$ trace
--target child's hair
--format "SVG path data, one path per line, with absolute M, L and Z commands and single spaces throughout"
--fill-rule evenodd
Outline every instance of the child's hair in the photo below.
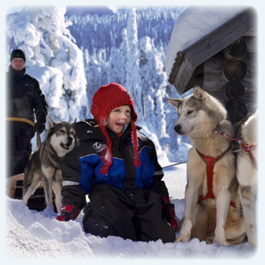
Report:
M 107 174 L 108 170 L 112 163 L 112 142 L 107 132 L 105 127 L 107 120 L 110 111 L 120 106 L 129 105 L 131 109 L 131 119 L 132 135 L 132 139 L 134 151 L 134 162 L 135 166 L 140 166 L 140 162 L 138 148 L 138 141 L 136 127 L 137 114 L 136 114 L 133 101 L 131 97 L 124 87 L 119 84 L 115 83 L 110 83 L 110 84 L 102 86 L 99 89 L 94 95 L 92 101 L 91 113 L 92 113 L 95 119 L 103 134 L 107 140 L 107 149 L 104 156 L 101 157 L 104 164 L 100 172 L 103 174 Z

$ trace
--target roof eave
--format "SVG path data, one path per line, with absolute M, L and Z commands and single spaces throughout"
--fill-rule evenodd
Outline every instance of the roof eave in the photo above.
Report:
M 169 78 L 169 82 L 174 85 L 179 93 L 182 94 L 190 88 L 187 87 L 194 72 L 197 67 L 230 44 L 247 33 L 251 30 L 256 26 L 256 20 L 252 8 L 248 8 L 213 31 L 199 40 L 195 43 L 184 50 L 178 52 L 173 66 Z

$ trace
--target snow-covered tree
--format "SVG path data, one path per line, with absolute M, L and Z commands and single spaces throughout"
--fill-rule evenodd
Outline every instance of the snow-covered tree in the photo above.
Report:
M 124 27 L 121 32 L 122 38 L 122 42 L 119 48 L 114 47 L 111 49 L 110 64 L 110 73 L 111 77 L 110 78 L 110 82 L 115 82 L 120 84 L 124 86 L 126 86 L 126 71 L 125 66 L 127 62 L 127 54 L 129 50 L 129 47 L 127 33 L 127 31 Z
M 141 71 L 140 69 L 141 81 L 141 86 L 143 91 L 144 105 L 144 112 L 147 118 L 148 117 L 152 116 L 152 125 L 153 129 L 157 131 L 157 135 L 160 139 L 166 135 L 166 119 L 164 111 L 164 100 L 166 83 L 166 76 L 163 70 L 163 64 L 160 53 L 159 53 L 154 45 L 152 40 L 148 37 L 143 37 L 140 41 L 140 46 L 139 48 L 141 56 L 140 57 L 140 63 Z M 151 109 L 147 109 L 151 106 L 154 107 Z M 148 103 L 148 101 L 152 101 L 152 104 Z
M 140 72 L 139 60 L 140 56 L 138 46 L 137 24 L 136 19 L 136 11 L 134 7 L 128 10 L 127 34 L 128 44 L 128 48 L 127 59 L 125 67 L 126 71 L 126 88 L 131 95 L 135 103 L 135 108 L 140 120 L 142 120 L 143 114 L 143 110 L 142 103 L 143 105 L 142 91 L 140 87 L 140 76 L 139 72 Z
M 39 80 L 43 94 L 46 96 L 49 107 L 49 115 L 56 121 L 61 120 L 72 121 L 76 118 L 83 119 L 86 114 L 86 108 L 87 104 L 86 95 L 86 83 L 83 60 L 81 51 L 75 43 L 67 27 L 71 24 L 65 20 L 65 15 L 66 9 L 61 7 L 55 7 L 51 6 L 47 7 L 35 6 L 37 7 L 23 7 L 20 12 L 14 13 L 8 15 L 6 31 L 10 43 L 14 43 L 9 48 L 9 55 L 12 48 L 19 48 L 25 51 L 27 68 L 29 73 L 35 74 L 35 78 Z

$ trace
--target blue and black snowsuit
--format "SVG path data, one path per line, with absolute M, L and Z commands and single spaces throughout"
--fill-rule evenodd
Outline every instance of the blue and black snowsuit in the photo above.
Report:
M 63 205 L 75 205 L 80 211 L 86 204 L 86 196 L 88 193 L 90 202 L 86 208 L 83 220 L 83 227 L 85 232 L 102 237 L 106 237 L 112 235 L 135 241 L 155 241 L 160 239 L 164 242 L 173 242 L 175 239 L 175 233 L 173 229 L 162 217 L 161 211 L 162 205 L 162 197 L 168 197 L 168 191 L 162 179 L 163 175 L 162 169 L 158 163 L 154 143 L 138 130 L 137 132 L 139 144 L 139 155 L 141 162 L 141 167 L 134 167 L 134 154 L 131 141 L 131 129 L 130 125 L 120 137 L 108 129 L 108 133 L 112 141 L 113 162 L 106 176 L 99 173 L 103 163 L 101 159 L 102 151 L 106 144 L 106 140 L 94 120 L 88 120 L 76 124 L 75 129 L 80 142 L 79 146 L 62 159 L 61 166 L 64 181 L 62 189 Z

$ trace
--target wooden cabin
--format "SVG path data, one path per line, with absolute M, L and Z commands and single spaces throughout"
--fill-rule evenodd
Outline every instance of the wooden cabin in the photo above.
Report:
M 174 62 L 168 73 L 169 75 L 169 82 L 174 85 L 180 95 L 189 90 L 196 84 L 212 95 L 219 99 L 223 103 L 227 110 L 232 123 L 237 123 L 243 120 L 257 110 L 257 65 L 256 61 L 257 53 L 257 22 L 255 10 L 247 7 L 241 10 L 208 33 L 202 36 L 189 46 L 184 48 L 183 50 L 171 51 L 171 54 L 175 54 Z M 174 43 L 171 44 L 171 49 L 174 49 Z M 175 26 L 178 26 L 178 19 Z M 174 36 L 175 41 L 178 36 Z M 171 35 L 171 42 L 173 39 Z

